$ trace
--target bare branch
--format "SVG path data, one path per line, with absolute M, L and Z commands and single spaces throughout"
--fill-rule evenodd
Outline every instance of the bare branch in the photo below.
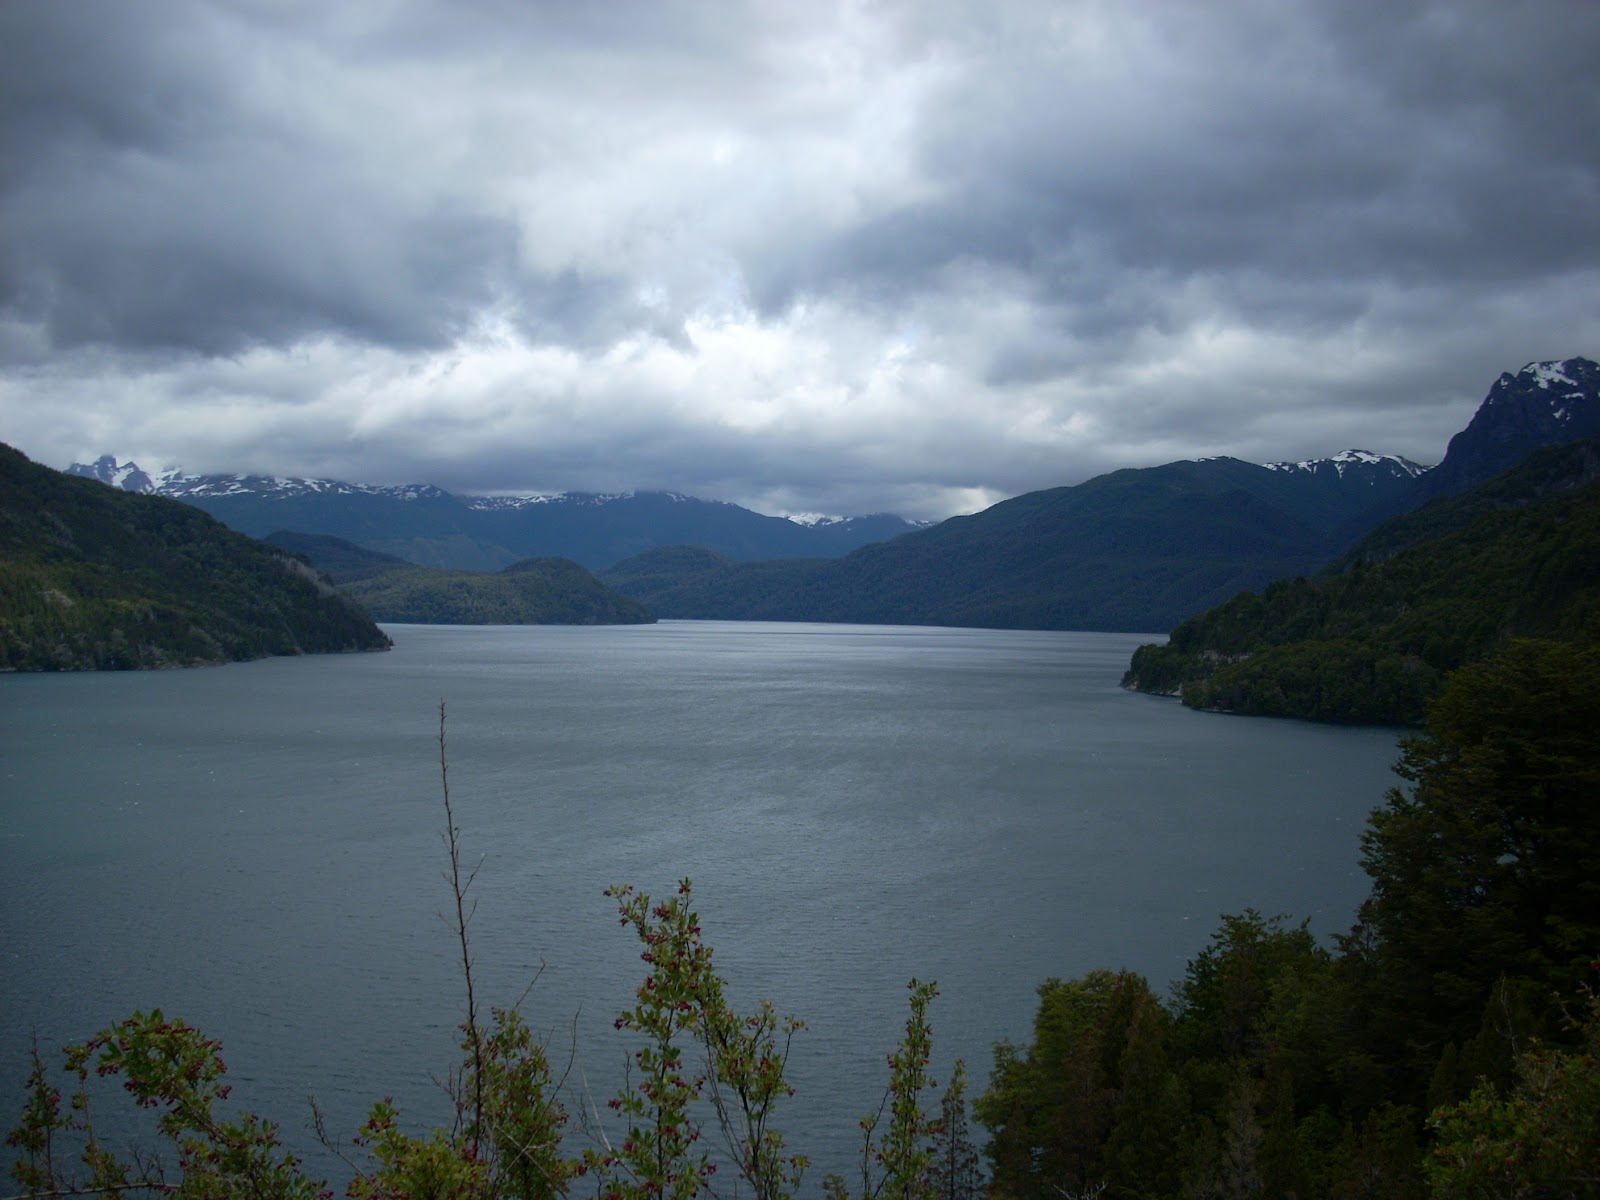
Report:
M 467 1000 L 465 1029 L 473 1066 L 473 1091 L 472 1104 L 473 1154 L 476 1159 L 481 1151 L 481 1138 L 485 1125 L 483 1088 L 484 1084 L 483 1039 L 478 1020 L 473 969 L 468 928 L 471 915 L 466 900 L 466 893 L 477 873 L 477 867 L 463 881 L 458 828 L 455 823 L 449 789 L 446 744 L 446 705 L 442 699 L 439 706 L 439 756 L 442 796 L 446 819 L 446 838 L 450 863 L 450 881 L 455 909 L 455 930 L 460 949 Z

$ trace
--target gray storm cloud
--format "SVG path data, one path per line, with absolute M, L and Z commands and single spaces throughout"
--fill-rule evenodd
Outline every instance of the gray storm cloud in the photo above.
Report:
M 1258 459 L 1327 455 L 1354 444 L 1435 460 L 1501 369 L 1600 348 L 1599 8 L 1570 3 L 1149 3 L 548 5 L 420 0 L 382 6 L 15 0 L 0 9 L 0 409 L 9 442 L 54 465 L 107 450 L 198 470 L 264 470 L 478 490 L 667 488 L 774 509 L 939 516 L 1121 466 L 1220 452 Z

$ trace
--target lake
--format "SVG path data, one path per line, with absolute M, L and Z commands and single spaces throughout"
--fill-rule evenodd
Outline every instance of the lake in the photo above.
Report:
M 14 1121 L 30 1036 L 56 1048 L 139 1008 L 161 1007 L 224 1041 L 236 1098 L 282 1123 L 289 1142 L 310 1152 L 306 1097 L 314 1092 L 335 1135 L 349 1136 L 372 1100 L 391 1094 L 418 1127 L 446 1122 L 449 1108 L 433 1079 L 449 1069 L 463 1002 L 457 950 L 446 923 L 438 707 L 446 702 L 449 784 L 468 865 L 480 864 L 472 937 L 484 1002 L 511 1004 L 532 983 L 525 1009 L 601 1103 L 617 1087 L 627 1047 L 611 1024 L 643 975 L 637 949 L 602 889 L 624 881 L 658 894 L 691 877 L 707 940 L 738 1004 L 765 997 L 808 1022 L 791 1057 L 790 1144 L 814 1159 L 806 1191 L 849 1164 L 859 1117 L 878 1103 L 912 977 L 935 980 L 936 1076 L 961 1054 L 981 1091 L 996 1039 L 1027 1039 L 1038 983 L 1100 967 L 1137 969 L 1164 989 L 1231 911 L 1289 912 L 1324 936 L 1347 929 L 1367 886 L 1357 863 L 1362 822 L 1392 782 L 1395 732 L 1199 714 L 1116 686 L 1140 635 L 718 622 L 624 627 L 389 627 L 397 648 L 385 654 L 271 660 L 196 671 L 16 676 L 0 679 L 0 1012 L 0 1092 Z

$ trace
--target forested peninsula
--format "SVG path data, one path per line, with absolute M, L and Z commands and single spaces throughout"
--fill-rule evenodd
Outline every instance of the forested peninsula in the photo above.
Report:
M 11 671 L 124 669 L 205 665 L 273 656 L 386 649 L 392 643 L 365 613 L 300 560 L 231 530 L 196 508 L 171 500 L 122 492 L 37 465 L 11 447 L 0 445 L 0 669 Z

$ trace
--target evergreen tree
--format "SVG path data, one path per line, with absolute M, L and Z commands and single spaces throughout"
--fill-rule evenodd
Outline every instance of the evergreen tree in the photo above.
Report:
M 992 1195 L 1033 1198 L 1092 1195 L 1116 1187 L 1115 1194 L 1136 1194 L 1155 1178 L 1166 1178 L 1159 1157 L 1172 1158 L 1171 1140 L 1181 1125 L 1183 1105 L 1168 1067 L 1165 1043 L 1169 1022 L 1145 979 L 1135 973 L 1099 970 L 1067 983 L 1053 978 L 1040 987 L 1032 1044 L 1022 1049 L 1003 1042 L 997 1049 L 989 1088 L 976 1103 L 977 1118 L 994 1134 L 987 1149 L 993 1166 Z
M 1188 1098 L 1171 1066 L 1167 1046 L 1172 1021 L 1150 992 L 1142 991 L 1128 1023 L 1118 1066 L 1119 1088 L 1105 1150 L 1108 1183 L 1113 1196 L 1151 1196 L 1172 1194 L 1178 1185 L 1178 1162 L 1174 1149 L 1181 1141 Z
M 1412 787 L 1392 790 L 1363 837 L 1363 865 L 1374 881 L 1371 895 L 1361 910 L 1362 929 L 1346 946 L 1369 957 L 1368 1001 L 1374 1040 L 1391 1048 L 1419 1089 L 1427 1086 L 1448 1043 L 1464 1047 L 1477 1033 L 1495 981 L 1505 978 L 1525 1003 L 1548 1009 L 1547 996 L 1573 994 L 1600 939 L 1600 647 L 1518 640 L 1492 659 L 1460 670 L 1431 710 L 1425 734 L 1405 740 L 1398 772 Z
M 964 1060 L 957 1059 L 948 1085 L 942 1098 L 940 1118 L 935 1131 L 930 1178 L 932 1200 L 976 1200 L 984 1193 L 978 1153 L 971 1140 L 965 1092 L 966 1076 Z

